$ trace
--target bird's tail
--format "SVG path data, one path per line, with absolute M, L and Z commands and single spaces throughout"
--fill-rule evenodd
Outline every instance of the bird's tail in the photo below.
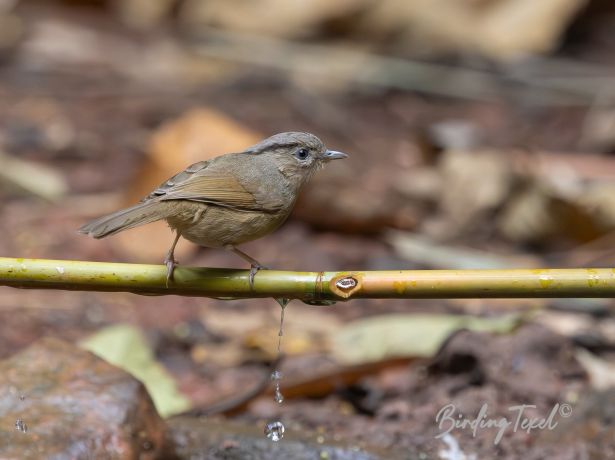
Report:
M 155 201 L 153 202 L 144 202 L 99 218 L 84 225 L 78 231 L 98 239 L 132 228 L 166 218 L 164 211 L 165 206 L 159 202 Z

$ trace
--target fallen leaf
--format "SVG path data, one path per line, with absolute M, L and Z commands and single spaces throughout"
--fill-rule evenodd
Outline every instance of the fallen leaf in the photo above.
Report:
M 451 315 L 407 314 L 395 314 L 374 316 L 352 322 L 338 332 L 333 338 L 333 356 L 344 364 L 356 364 L 377 361 L 392 357 L 429 357 L 435 354 L 441 345 L 450 334 L 459 329 L 465 329 L 503 333 L 510 332 L 519 324 L 520 318 L 516 315 L 508 315 L 496 318 L 478 318 L 473 316 Z
M 0 185 L 4 182 L 15 186 L 20 189 L 47 200 L 56 201 L 64 197 L 68 190 L 68 186 L 64 177 L 59 171 L 48 166 L 25 160 L 0 152 Z
M 477 222 L 483 221 L 509 197 L 514 181 L 510 158 L 495 151 L 477 151 L 451 150 L 443 153 L 440 165 L 443 187 L 440 193 L 440 208 L 445 217 L 449 234 L 456 235 L 463 231 L 473 230 Z
M 155 361 L 153 354 L 141 332 L 137 328 L 127 325 L 116 325 L 101 330 L 83 341 L 80 345 L 98 356 L 130 373 L 145 385 L 160 415 L 165 417 L 187 411 L 191 406 L 190 401 L 177 391 L 177 385 L 161 364 Z
M 206 26 L 245 32 L 253 32 L 282 37 L 293 37 L 300 38 L 319 33 L 326 23 L 345 16 L 356 14 L 369 1 L 363 0 L 338 0 L 334 2 L 326 0 L 304 0 L 300 2 L 289 2 L 285 0 L 253 0 L 249 2 L 233 0 L 210 0 L 206 2 L 199 0 L 185 0 L 180 12 L 180 18 L 184 24 L 191 26 L 196 30 Z
M 235 340 L 237 346 L 243 348 L 245 355 L 253 355 L 255 351 L 264 355 L 269 359 L 274 359 L 277 355 L 280 309 L 277 305 L 267 309 L 261 308 L 247 311 L 235 312 L 228 310 L 220 311 L 212 310 L 204 313 L 202 321 L 212 332 Z M 291 304 L 285 309 L 283 347 L 284 353 L 289 355 L 328 351 L 330 347 L 330 339 L 342 325 L 335 315 L 312 308 Z
M 583 349 L 578 349 L 575 354 L 577 359 L 589 375 L 591 384 L 595 389 L 600 390 L 615 387 L 615 364 L 607 361 Z
M 496 254 L 492 252 L 467 247 L 455 246 L 439 243 L 421 235 L 398 231 L 388 231 L 386 239 L 400 256 L 413 262 L 432 268 L 463 269 L 498 269 L 513 268 L 521 266 L 530 267 L 536 267 L 542 264 L 541 260 L 528 254 Z
M 385 37 L 396 31 L 399 41 L 404 41 L 407 48 L 435 52 L 474 50 L 502 60 L 514 58 L 524 55 L 548 52 L 558 45 L 561 35 L 575 15 L 587 2 L 587 0 L 504 0 L 472 1 L 445 0 L 387 0 L 374 3 L 374 8 L 357 20 L 359 29 L 366 35 Z

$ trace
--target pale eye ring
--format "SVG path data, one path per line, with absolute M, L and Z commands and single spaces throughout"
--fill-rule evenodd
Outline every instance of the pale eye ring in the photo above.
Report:
M 299 148 L 295 153 L 296 158 L 300 160 L 305 160 L 308 158 L 309 154 L 309 150 L 306 148 Z

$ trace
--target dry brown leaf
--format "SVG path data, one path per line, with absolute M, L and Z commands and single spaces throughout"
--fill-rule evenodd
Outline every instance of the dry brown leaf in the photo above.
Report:
M 430 268 L 465 269 L 501 269 L 519 267 L 537 267 L 543 264 L 542 260 L 529 254 L 516 253 L 500 254 L 489 251 L 456 245 L 454 246 L 431 240 L 427 236 L 392 230 L 386 233 L 386 240 L 395 250 L 400 257 Z
M 384 36 L 395 31 L 402 34 L 407 45 L 423 51 L 477 50 L 496 58 L 507 59 L 523 55 L 548 52 L 558 45 L 560 36 L 576 13 L 586 4 L 587 0 L 494 0 L 487 1 L 431 0 L 387 0 L 375 3 L 375 9 L 364 17 L 363 27 L 369 34 Z
M 571 313 L 545 310 L 540 312 L 534 319 L 537 322 L 561 335 L 571 337 L 584 331 L 589 331 L 596 327 L 595 322 L 587 315 L 580 315 L 577 313 Z
M 615 364 L 607 361 L 583 349 L 578 349 L 575 354 L 577 359 L 589 375 L 592 387 L 598 390 L 602 390 L 615 387 Z
M 244 32 L 252 32 L 283 37 L 306 37 L 319 31 L 319 25 L 338 18 L 350 15 L 363 8 L 370 0 L 305 0 L 298 2 L 283 0 L 252 0 L 248 2 L 240 0 L 186 0 L 183 5 L 180 16 L 183 22 L 196 28 L 200 26 L 212 26 Z
M 555 235 L 582 242 L 590 241 L 604 234 L 608 229 L 601 220 L 601 216 L 596 210 L 589 207 L 576 196 L 572 196 L 568 193 L 563 193 L 548 185 L 531 183 L 527 188 L 516 195 L 507 205 L 497 222 L 499 231 L 506 237 L 514 242 L 533 243 L 539 243 Z
M 175 120 L 171 120 L 160 127 L 152 137 L 149 147 L 147 158 L 133 185 L 127 195 L 127 199 L 133 203 L 149 193 L 162 182 L 193 163 L 231 152 L 241 151 L 261 140 L 264 136 L 222 113 L 212 109 L 203 108 L 190 111 Z
M 0 186 L 7 184 L 14 186 L 31 194 L 52 201 L 56 201 L 64 197 L 68 189 L 66 179 L 62 173 L 58 170 L 48 166 L 34 162 L 29 161 L 10 155 L 4 153 L 0 151 L 0 164 L 3 166 L 0 169 Z
M 441 165 L 442 182 L 444 186 L 441 192 L 440 207 L 445 216 L 448 231 L 452 234 L 458 234 L 464 230 L 470 228 L 488 212 L 496 209 L 508 198 L 513 182 L 513 175 L 510 161 L 506 156 L 494 151 L 474 151 L 450 150 L 443 155 Z
M 556 228 L 556 223 L 548 211 L 549 198 L 539 186 L 530 186 L 517 194 L 508 202 L 503 214 L 501 214 L 497 222 L 499 232 L 510 240 L 518 242 L 534 242 L 542 240 L 552 234 Z
M 582 206 L 599 222 L 607 228 L 615 229 L 615 181 L 610 181 L 593 184 L 583 190 L 578 198 L 578 202 Z
M 176 2 L 175 0 L 114 0 L 113 5 L 121 20 L 127 25 L 134 28 L 143 30 L 152 28 L 159 25 L 163 21 L 166 16 L 170 14 Z

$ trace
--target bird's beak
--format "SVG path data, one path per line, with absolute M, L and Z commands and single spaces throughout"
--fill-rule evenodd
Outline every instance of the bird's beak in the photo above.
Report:
M 348 157 L 348 155 L 342 152 L 330 150 L 328 150 L 324 153 L 323 158 L 325 161 L 329 161 L 339 159 L 343 159 Z

